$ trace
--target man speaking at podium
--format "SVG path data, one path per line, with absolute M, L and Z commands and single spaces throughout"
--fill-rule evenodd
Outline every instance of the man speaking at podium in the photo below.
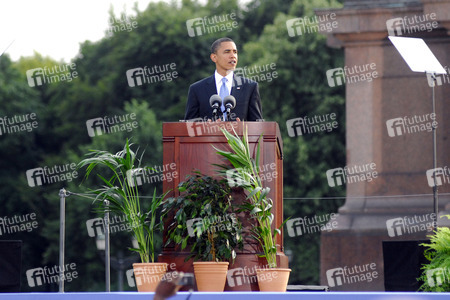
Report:
M 186 107 L 185 120 L 189 120 L 197 118 L 201 118 L 205 121 L 209 119 L 213 119 L 213 109 L 210 104 L 210 97 L 218 94 L 222 101 L 226 97 L 231 98 L 235 97 L 235 107 L 231 111 L 228 116 L 223 102 L 218 109 L 218 115 L 224 117 L 228 120 L 255 121 L 262 119 L 262 111 L 258 83 L 252 80 L 233 74 L 238 61 L 238 55 L 236 45 L 232 39 L 225 37 L 214 41 L 211 47 L 210 59 L 216 64 L 216 69 L 213 75 L 203 79 L 191 85 L 188 94 L 188 99 Z

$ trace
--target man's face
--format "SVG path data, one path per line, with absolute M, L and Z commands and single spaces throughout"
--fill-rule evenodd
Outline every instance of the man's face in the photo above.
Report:
M 222 42 L 219 47 L 216 53 L 212 53 L 210 57 L 213 62 L 215 62 L 217 71 L 220 75 L 225 76 L 231 71 L 235 69 L 238 61 L 238 55 L 236 46 L 234 42 Z

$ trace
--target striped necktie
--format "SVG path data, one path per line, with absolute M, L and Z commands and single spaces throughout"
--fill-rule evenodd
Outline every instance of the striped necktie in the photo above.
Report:
M 222 113 L 223 111 L 224 120 L 226 120 L 226 109 L 223 103 L 223 99 L 230 94 L 229 93 L 227 86 L 226 87 L 227 78 L 223 77 L 222 80 L 222 84 L 220 88 L 219 95 L 222 99 L 222 103 L 221 107 Z

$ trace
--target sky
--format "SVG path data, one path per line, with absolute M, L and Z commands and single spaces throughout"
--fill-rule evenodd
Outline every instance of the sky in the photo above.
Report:
M 44 56 L 49 56 L 58 61 L 62 60 L 68 62 L 79 53 L 79 44 L 87 40 L 97 41 L 105 36 L 105 32 L 109 26 L 108 22 L 109 16 L 108 12 L 112 4 L 116 16 L 123 12 L 125 7 L 127 14 L 134 14 L 134 2 L 138 3 L 139 12 L 144 10 L 152 0 L 21 0 L 0 0 L 0 54 L 6 51 L 14 62 L 22 56 L 32 56 L 35 50 Z

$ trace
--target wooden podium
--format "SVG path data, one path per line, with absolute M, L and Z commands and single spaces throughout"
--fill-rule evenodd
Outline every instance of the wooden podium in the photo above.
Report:
M 221 127 L 233 132 L 232 127 L 242 137 L 244 123 L 248 128 L 248 137 L 251 150 L 255 153 L 258 141 L 261 137 L 260 160 L 260 168 L 264 186 L 270 187 L 269 197 L 273 200 L 274 206 L 272 211 L 274 215 L 273 228 L 280 226 L 283 220 L 283 146 L 278 124 L 274 122 L 227 122 L 217 123 L 195 122 L 172 122 L 163 124 L 163 164 L 166 165 L 175 163 L 178 176 L 170 182 L 164 180 L 163 185 L 164 192 L 170 190 L 168 197 L 179 196 L 177 185 L 195 170 L 217 178 L 217 167 L 212 164 L 224 164 L 223 159 L 217 154 L 213 146 L 220 149 L 229 149 L 226 139 L 222 132 Z M 259 291 L 254 268 L 266 264 L 265 259 L 258 258 L 256 254 L 261 254 L 259 247 L 252 239 L 244 234 L 244 251 L 238 252 L 234 264 L 229 265 L 228 279 L 225 287 L 225 291 Z M 178 246 L 170 245 L 165 247 L 159 257 L 159 262 L 174 263 L 178 271 L 193 272 L 192 260 L 184 261 L 188 253 L 187 247 L 183 252 Z M 277 236 L 277 261 L 278 267 L 288 268 L 288 259 L 283 252 L 283 234 Z M 240 188 L 233 188 L 233 201 L 238 205 L 245 200 L 244 191 Z M 239 216 L 245 230 L 253 226 L 247 215 Z M 166 241 L 166 235 L 164 231 L 164 245 Z

